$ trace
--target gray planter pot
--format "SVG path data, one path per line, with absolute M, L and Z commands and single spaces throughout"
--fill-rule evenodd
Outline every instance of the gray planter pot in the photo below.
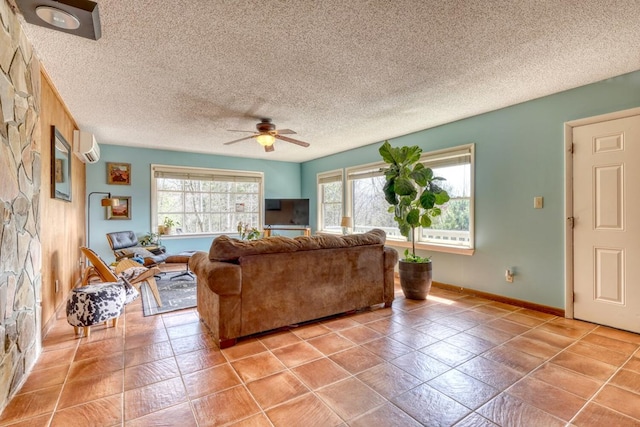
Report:
M 405 297 L 409 299 L 422 300 L 426 299 L 432 284 L 432 262 L 426 263 L 418 263 L 406 262 L 400 259 L 399 264 L 399 273 L 401 286 Z

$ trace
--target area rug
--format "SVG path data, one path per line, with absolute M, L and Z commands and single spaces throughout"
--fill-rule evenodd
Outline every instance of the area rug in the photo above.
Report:
M 196 280 L 188 276 L 184 276 L 178 277 L 173 280 L 170 279 L 183 273 L 181 271 L 162 274 L 160 279 L 156 278 L 157 286 L 163 306 L 159 307 L 152 293 L 146 284 L 143 284 L 140 289 L 144 316 L 150 316 L 188 308 L 196 307 Z

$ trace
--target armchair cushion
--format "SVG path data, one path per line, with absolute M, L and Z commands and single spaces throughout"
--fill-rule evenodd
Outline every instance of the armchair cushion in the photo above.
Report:
M 137 237 L 133 231 L 122 231 L 118 232 L 107 233 L 107 237 L 112 248 L 112 250 L 119 250 L 125 248 L 129 248 L 133 246 L 137 246 L 139 243 Z

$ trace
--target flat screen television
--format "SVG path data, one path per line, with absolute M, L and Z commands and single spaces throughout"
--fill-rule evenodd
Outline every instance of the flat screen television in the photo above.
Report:
M 265 213 L 264 224 L 266 227 L 275 226 L 303 226 L 305 227 L 309 225 L 309 199 L 265 199 Z

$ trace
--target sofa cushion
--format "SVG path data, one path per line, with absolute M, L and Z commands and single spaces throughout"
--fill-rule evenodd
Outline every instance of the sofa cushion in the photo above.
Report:
M 374 229 L 365 233 L 342 236 L 329 235 L 301 236 L 292 238 L 281 236 L 273 236 L 251 241 L 240 240 L 223 235 L 213 240 L 208 256 L 211 261 L 234 261 L 243 256 L 273 253 L 282 253 L 320 249 L 341 248 L 368 245 L 384 245 L 386 238 L 386 233 L 379 229 Z

